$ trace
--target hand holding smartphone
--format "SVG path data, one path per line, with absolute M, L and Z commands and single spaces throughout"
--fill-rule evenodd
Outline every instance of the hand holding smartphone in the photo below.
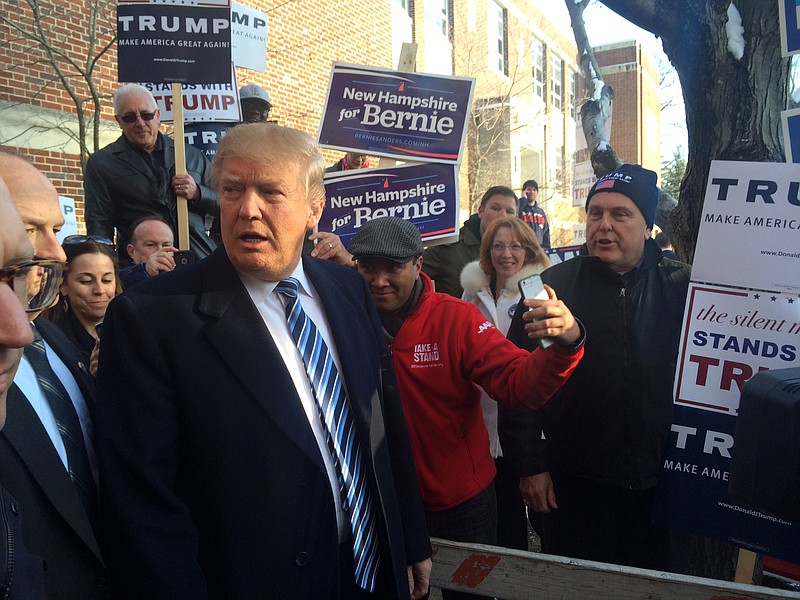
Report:
M 173 258 L 175 262 L 175 268 L 187 265 L 195 261 L 195 256 L 193 251 L 189 250 L 181 250 L 173 253 Z
M 523 299 L 538 299 L 547 300 L 549 297 L 539 274 L 534 274 L 519 281 L 519 289 Z M 543 349 L 550 346 L 555 342 L 550 338 L 543 337 L 538 339 L 539 346 Z

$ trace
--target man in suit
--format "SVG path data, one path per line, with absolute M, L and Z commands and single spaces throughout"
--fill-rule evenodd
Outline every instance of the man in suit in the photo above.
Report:
M 11 386 L 22 355 L 22 348 L 34 341 L 26 312 L 35 296 L 31 287 L 27 284 L 30 277 L 36 275 L 38 267 L 33 266 L 33 247 L 27 239 L 25 230 L 11 200 L 7 187 L 0 177 L 0 429 L 6 420 L 6 404 L 8 391 Z M 41 600 L 45 599 L 44 576 L 44 562 L 41 557 L 31 554 L 26 547 L 22 533 L 22 519 L 18 501 L 0 484 L 0 506 L 4 517 L 0 522 L 0 597 L 10 599 Z M 54 293 L 59 282 L 53 281 L 57 285 L 49 287 Z M 60 266 L 54 279 L 60 279 Z M 51 293 L 49 302 L 55 298 Z
M 65 424 L 58 418 L 40 381 L 41 367 L 35 367 L 27 353 L 23 356 L 13 387 L 9 390 L 7 424 L 0 436 L 0 470 L 4 484 L 25 509 L 26 519 L 24 538 L 29 548 L 47 561 L 46 582 L 48 596 L 53 598 L 82 600 L 108 597 L 109 585 L 92 522 L 97 510 L 96 486 L 87 480 L 88 496 L 80 496 L 86 489 L 76 487 L 74 475 L 76 468 L 63 436 L 70 435 L 81 462 L 90 472 L 85 479 L 96 478 L 97 465 L 92 439 L 93 381 L 79 351 L 55 324 L 33 313 L 29 315 L 43 341 L 46 360 L 69 400 L 72 420 Z M 63 225 L 56 189 L 43 174 L 21 158 L 0 153 L 0 176 L 9 183 L 10 194 L 38 257 L 65 261 L 65 255 L 55 235 Z M 62 426 L 67 428 L 68 434 L 61 431 Z
M 304 233 L 318 222 L 324 203 L 324 161 L 316 144 L 307 134 L 271 123 L 233 127 L 219 146 L 211 177 L 220 193 L 222 246 L 205 260 L 136 285 L 110 304 L 104 324 L 98 379 L 97 433 L 101 468 L 101 501 L 106 553 L 116 594 L 128 598 L 419 598 L 427 593 L 431 553 L 409 440 L 389 356 L 368 288 L 355 270 L 301 255 Z M 346 395 L 334 411 L 352 434 L 345 443 L 353 450 L 343 461 L 331 440 L 340 438 L 316 404 L 324 395 L 296 345 L 298 320 L 320 346 L 312 354 L 330 366 L 325 381 L 339 381 Z M 364 522 L 374 523 L 370 534 L 353 535 Z M 345 493 L 358 480 L 362 496 Z M 367 560 L 361 551 L 367 539 L 373 552 Z
M 152 94 L 146 87 L 136 84 L 126 84 L 114 94 L 115 117 L 123 134 L 115 141 L 91 156 L 87 162 L 84 182 L 87 230 L 89 234 L 113 239 L 115 227 L 118 255 L 123 261 L 127 256 L 128 232 L 133 222 L 143 216 L 157 214 L 167 220 L 174 232 L 178 230 L 176 196 L 186 197 L 188 203 L 188 212 L 190 248 L 199 259 L 207 255 L 217 246 L 207 234 L 218 215 L 219 207 L 217 194 L 208 187 L 210 163 L 203 153 L 191 146 L 185 144 L 187 173 L 175 174 L 175 143 L 159 131 L 160 113 Z

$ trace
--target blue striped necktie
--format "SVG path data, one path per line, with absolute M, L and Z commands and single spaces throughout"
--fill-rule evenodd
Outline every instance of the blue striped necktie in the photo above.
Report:
M 343 509 L 349 512 L 354 554 L 356 585 L 368 591 L 374 591 L 379 561 L 375 516 L 364 468 L 362 455 L 353 418 L 340 376 L 327 346 L 312 320 L 304 312 L 298 297 L 299 282 L 294 278 L 288 278 L 279 282 L 275 289 L 281 296 L 292 336 L 302 357 L 322 422 L 326 440 L 337 472 Z
M 24 353 L 34 371 L 40 387 L 52 411 L 67 454 L 68 473 L 85 508 L 90 521 L 94 524 L 97 518 L 97 490 L 89 462 L 81 425 L 75 408 L 67 392 L 51 367 L 47 357 L 45 344 L 33 323 L 34 342 L 24 349 Z

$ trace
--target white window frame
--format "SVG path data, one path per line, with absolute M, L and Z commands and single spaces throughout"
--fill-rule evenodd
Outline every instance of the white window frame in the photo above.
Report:
M 557 55 L 553 54 L 550 61 L 551 69 L 551 105 L 555 108 L 559 110 L 563 108 L 563 77 L 564 67 L 562 59 Z
M 506 52 L 507 54 L 506 12 L 505 8 L 494 0 L 488 0 L 487 4 L 488 20 L 488 51 L 489 67 L 493 70 L 507 76 Z
M 546 64 L 545 59 L 545 47 L 544 43 L 534 37 L 531 46 L 532 68 L 532 78 L 533 92 L 535 96 L 543 100 L 545 99 Z

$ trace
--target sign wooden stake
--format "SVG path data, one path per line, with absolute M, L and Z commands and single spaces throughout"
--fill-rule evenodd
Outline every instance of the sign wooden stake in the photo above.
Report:
M 184 137 L 184 120 L 182 98 L 182 87 L 180 83 L 172 83 L 173 127 L 173 133 L 175 157 L 175 174 L 186 174 L 185 142 Z M 185 197 L 177 196 L 178 249 L 182 250 L 190 250 L 188 219 L 188 203 Z

